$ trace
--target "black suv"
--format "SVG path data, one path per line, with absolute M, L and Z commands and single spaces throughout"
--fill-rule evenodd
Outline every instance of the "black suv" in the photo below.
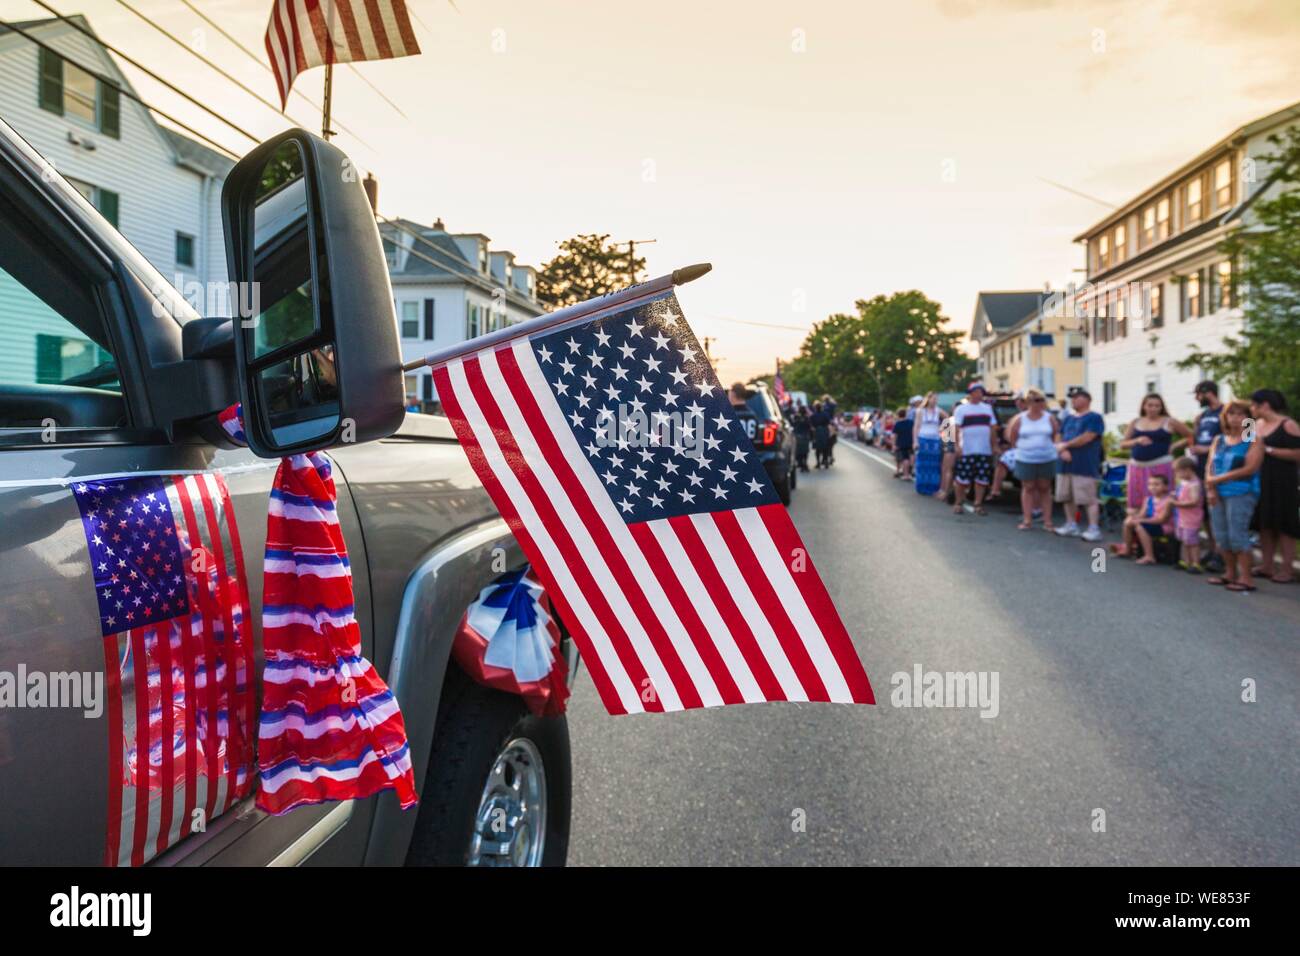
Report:
M 750 437 L 782 503 L 788 506 L 797 481 L 797 472 L 794 459 L 794 439 L 793 434 L 768 386 L 761 381 L 745 384 L 743 403 L 738 403 L 738 397 L 733 390 L 732 400 L 733 410 Z

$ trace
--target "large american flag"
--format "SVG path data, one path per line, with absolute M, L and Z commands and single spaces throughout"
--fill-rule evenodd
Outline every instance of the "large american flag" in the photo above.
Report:
M 642 304 L 494 344 L 444 362 L 433 361 L 437 393 L 479 477 L 511 528 L 576 640 L 609 713 L 662 711 L 763 701 L 874 702 L 866 674 L 821 579 L 670 290 Z
M 106 865 L 140 865 L 231 806 L 250 792 L 256 728 L 253 686 L 253 640 L 247 612 L 249 598 L 240 540 L 226 481 L 217 473 L 186 475 L 146 475 L 78 481 L 72 489 L 79 510 L 95 587 L 105 656 L 109 759 Z
M 328 64 L 394 58 L 416 54 L 420 52 L 404 0 L 275 0 L 266 31 L 265 44 L 284 109 L 296 76 L 310 68 Z

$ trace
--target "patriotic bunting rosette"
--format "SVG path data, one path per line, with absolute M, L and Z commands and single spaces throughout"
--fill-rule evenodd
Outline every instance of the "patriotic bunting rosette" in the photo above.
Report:
M 569 693 L 566 682 L 567 665 L 562 655 L 558 625 L 541 584 L 528 567 L 504 575 L 482 590 L 463 617 L 454 640 L 452 654 L 458 665 L 479 683 L 522 697 L 536 717 L 563 714 Z
M 270 497 L 265 558 L 263 603 L 264 685 L 258 732 L 259 809 L 275 814 L 322 801 L 362 798 L 392 787 L 404 809 L 418 802 L 402 714 L 391 691 L 361 652 L 349 561 L 336 510 L 336 491 L 329 459 L 319 452 L 284 457 L 277 469 Z M 245 443 L 240 406 L 233 406 L 219 416 L 223 427 L 234 440 Z

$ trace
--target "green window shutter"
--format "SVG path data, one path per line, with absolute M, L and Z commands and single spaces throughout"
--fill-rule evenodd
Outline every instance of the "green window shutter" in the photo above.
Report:
M 63 104 L 63 61 L 61 57 L 44 48 L 39 48 L 39 107 L 62 116 L 64 111 Z
M 119 194 L 108 190 L 98 189 L 99 199 L 98 208 L 101 213 L 114 227 L 118 227 L 119 203 Z
M 120 103 L 120 91 L 116 85 L 100 82 L 100 128 L 102 133 L 113 138 L 120 139 L 121 108 Z
M 64 339 L 60 336 L 38 333 L 36 337 L 36 384 L 56 384 L 62 382 L 62 347 Z

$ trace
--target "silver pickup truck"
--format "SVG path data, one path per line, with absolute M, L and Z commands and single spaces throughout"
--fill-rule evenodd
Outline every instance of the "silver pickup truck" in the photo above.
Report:
M 535 717 L 520 698 L 472 682 L 448 656 L 465 608 L 500 574 L 523 565 L 523 555 L 472 471 L 446 419 L 405 413 L 393 301 L 378 232 L 364 192 L 340 150 L 300 130 L 276 136 L 245 157 L 228 176 L 222 199 L 236 318 L 201 318 L 124 238 L 8 126 L 0 121 L 0 350 L 15 358 L 0 381 L 0 864 L 130 865 L 411 864 L 553 865 L 565 862 L 569 830 L 570 756 L 565 717 Z M 269 490 L 280 457 L 327 448 L 338 489 L 338 517 L 349 551 L 363 650 L 402 704 L 420 805 L 402 812 L 393 793 L 265 815 L 231 773 L 197 777 L 180 822 L 185 783 L 152 777 L 147 754 L 122 771 L 122 728 L 149 717 L 154 689 L 117 635 L 106 635 L 77 490 L 128 475 L 187 485 L 220 517 L 221 561 L 244 566 L 254 658 L 246 675 L 256 696 L 262 675 L 260 610 Z M 227 441 L 216 415 L 242 400 L 248 448 Z M 38 352 L 53 348 L 79 360 L 41 363 Z

